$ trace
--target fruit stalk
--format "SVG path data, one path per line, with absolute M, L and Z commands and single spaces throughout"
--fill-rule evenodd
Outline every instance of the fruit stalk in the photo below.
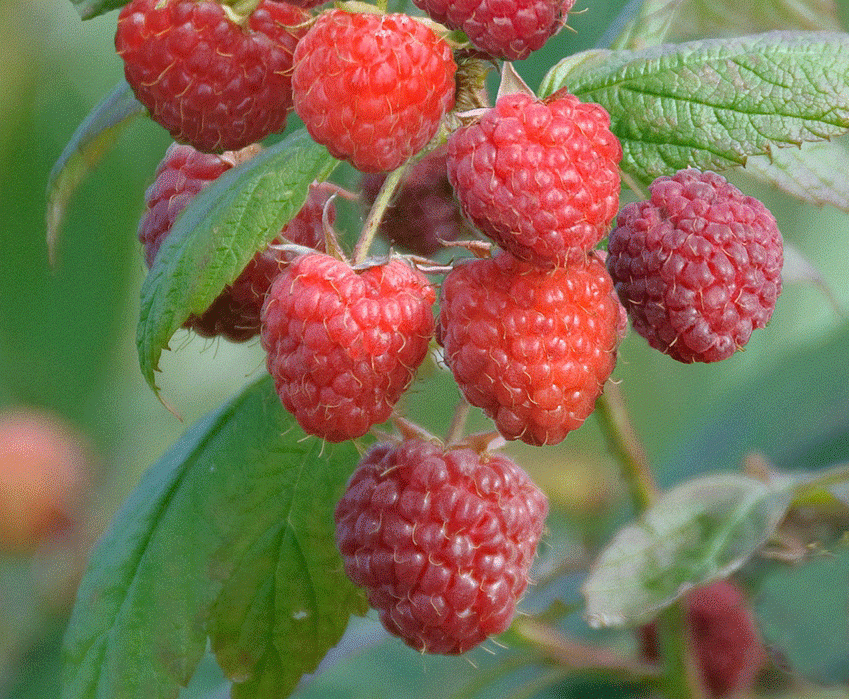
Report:
M 391 172 L 386 178 L 378 194 L 363 226 L 361 235 L 354 249 L 353 264 L 358 265 L 363 263 L 367 256 L 384 214 L 397 188 L 402 180 L 408 166 L 405 164 Z

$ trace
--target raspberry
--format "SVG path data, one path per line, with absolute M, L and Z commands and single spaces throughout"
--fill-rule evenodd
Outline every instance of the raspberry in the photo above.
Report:
M 408 170 L 392 204 L 385 212 L 379 230 L 390 242 L 418 255 L 429 256 L 443 248 L 441 241 L 455 241 L 470 232 L 456 202 L 446 171 L 447 148 L 441 147 L 423 158 Z M 362 187 L 365 200 L 369 206 L 373 203 L 385 179 L 385 174 L 365 174 L 362 179 Z
M 161 243 L 170 232 L 176 218 L 198 192 L 237 163 L 252 157 L 258 150 L 253 146 L 237 152 L 220 155 L 202 153 L 187 145 L 172 144 L 158 167 L 155 180 L 146 193 L 147 210 L 140 220 L 138 235 L 143 244 L 148 267 L 152 266 Z M 260 332 L 260 313 L 266 292 L 285 263 L 284 254 L 267 247 L 254 257 L 236 280 L 221 293 L 204 313 L 190 316 L 184 325 L 205 338 L 221 335 L 234 342 L 246 341 Z M 303 208 L 283 229 L 281 234 L 287 241 L 322 250 L 324 246 L 322 214 L 330 193 L 324 185 L 314 185 Z M 332 221 L 336 212 L 332 206 L 327 213 Z
M 431 307 L 436 295 L 425 276 L 397 258 L 359 271 L 327 255 L 317 253 L 300 256 L 278 277 L 269 291 L 262 315 L 262 345 L 267 353 L 267 365 L 283 403 L 307 433 L 335 442 L 363 436 L 372 426 L 388 419 L 396 402 L 409 385 L 416 370 L 426 356 L 434 325 Z
M 620 180 L 618 166 L 622 151 L 618 141 L 609 129 L 609 114 L 599 105 L 581 102 L 575 97 L 561 91 L 544 103 L 524 94 L 505 95 L 475 123 L 457 130 L 449 138 L 448 174 L 464 213 L 481 231 L 515 256 L 538 266 L 549 267 L 563 265 L 572 256 L 591 249 L 603 238 L 618 209 Z
M 526 59 L 530 53 L 542 47 L 550 37 L 557 33 L 565 23 L 565 16 L 572 8 L 575 0 L 475 0 L 469 1 L 447 0 L 414 0 L 414 4 L 426 12 L 435 20 L 453 29 L 459 29 L 465 32 L 471 42 L 478 48 L 495 57 L 510 61 Z
M 340 10 L 330 10 L 321 16 L 297 47 L 294 58 L 295 66 L 292 80 L 295 109 L 314 139 L 327 147 L 333 156 L 349 161 L 362 172 L 392 171 L 423 148 L 435 134 L 443 116 L 454 105 L 454 79 L 456 68 L 449 45 L 424 24 L 404 14 L 353 14 Z
M 718 174 L 689 169 L 668 177 L 660 177 L 650 185 L 651 199 L 624 206 L 609 240 L 607 264 L 635 330 L 655 348 L 682 362 L 713 362 L 727 358 L 747 343 L 754 328 L 763 328 L 771 317 L 782 286 L 783 242 L 774 217 L 761 202 L 742 193 Z
M 296 43 L 306 29 L 295 28 L 309 17 L 304 10 L 276 0 L 262 0 L 243 26 L 231 21 L 220 3 L 206 0 L 133 0 L 120 11 L 115 41 L 116 49 L 124 61 L 126 78 L 140 102 L 149 110 L 152 118 L 167 129 L 176 140 L 208 152 L 239 149 L 284 129 L 288 113 L 292 109 L 291 79 L 292 57 Z
M 511 623 L 516 603 L 528 584 L 528 574 L 547 514 L 547 500 L 522 469 L 505 456 L 476 452 L 468 448 L 444 448 L 420 439 L 408 439 L 396 445 L 380 442 L 365 454 L 335 510 L 336 537 L 348 577 L 367 590 L 370 604 L 378 611 L 385 627 L 415 649 L 428 653 L 459 654 L 468 651 L 491 635 L 504 631 Z
M 441 311 L 437 327 L 437 340 L 445 349 L 445 359 L 466 399 L 495 420 L 498 431 L 507 439 L 519 439 L 532 445 L 555 444 L 580 425 L 591 412 L 615 364 L 619 333 L 620 307 L 604 265 L 592 254 L 582 262 L 551 270 L 542 270 L 502 253 L 494 258 L 470 261 L 455 267 L 445 278 L 441 292 Z
M 726 579 L 692 591 L 686 601 L 688 621 L 704 686 L 714 698 L 750 691 L 756 678 L 766 663 L 767 655 L 745 598 L 738 586 Z M 659 657 L 656 627 L 652 624 L 639 629 L 643 657 L 650 661 L 657 661 Z

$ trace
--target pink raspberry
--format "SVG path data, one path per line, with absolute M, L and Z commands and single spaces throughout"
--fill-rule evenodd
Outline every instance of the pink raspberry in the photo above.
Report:
M 445 359 L 468 403 L 482 408 L 506 439 L 518 439 L 534 445 L 559 443 L 593 411 L 595 403 L 614 367 L 620 329 L 620 307 L 611 280 L 603 264 L 594 255 L 554 270 L 542 270 L 502 253 L 493 258 L 470 261 L 456 266 L 446 277 L 442 285 L 437 340 L 444 348 Z
M 126 78 L 140 102 L 149 110 L 152 118 L 167 129 L 176 140 L 206 152 L 216 152 L 239 149 L 284 129 L 288 113 L 292 108 L 291 79 L 292 59 L 296 43 L 306 30 L 300 27 L 309 16 L 303 9 L 275 0 L 262 0 L 244 24 L 240 26 L 230 19 L 220 3 L 207 0 L 133 0 L 120 11 L 115 41 L 116 49 L 124 61 Z
M 648 340 L 649 344 L 683 363 L 725 360 L 749 341 L 753 329 L 767 325 L 782 287 L 783 242 L 774 217 L 760 201 L 744 194 L 716 173 L 688 169 L 669 177 L 660 177 L 650 185 L 651 199 L 624 206 L 609 240 L 607 264 L 635 330 Z
M 295 51 L 293 81 L 295 109 L 314 139 L 325 146 L 334 157 L 347 160 L 364 173 L 393 170 L 420 151 L 434 136 L 445 113 L 453 107 L 455 66 L 450 47 L 423 23 L 403 14 L 354 14 L 339 10 L 329 10 L 318 19 Z
M 445 448 L 423 440 L 408 439 L 398 444 L 381 443 L 372 447 L 362 459 L 335 511 L 336 537 L 348 576 L 367 591 L 370 604 L 379 611 L 384 627 L 422 653 L 461 654 L 510 626 L 516 604 L 528 584 L 528 575 L 544 526 L 548 501 L 523 470 L 507 457 L 488 453 L 480 454 L 468 448 Z
M 550 37 L 556 34 L 565 23 L 566 15 L 572 8 L 575 0 L 414 0 L 415 5 L 424 10 L 435 20 L 453 29 L 459 29 L 465 32 L 471 42 L 478 48 L 495 57 L 510 61 L 520 60 L 528 57 L 530 53 L 542 47 Z
M 436 295 L 425 276 L 399 259 L 357 270 L 331 256 L 316 253 L 300 256 L 276 279 L 268 294 L 262 314 L 262 345 L 267 353 L 267 365 L 283 404 L 307 433 L 335 442 L 363 436 L 372 426 L 388 419 L 394 406 L 408 386 L 426 355 L 434 324 L 431 308 Z
M 742 590 L 731 581 L 723 580 L 691 591 L 686 600 L 687 617 L 703 682 L 711 697 L 723 697 L 751 690 L 757 676 L 766 664 L 767 655 Z M 659 657 L 656 627 L 651 623 L 640 630 L 642 653 L 648 661 L 657 661 Z
M 454 241 L 469 235 L 470 231 L 458 207 L 446 170 L 447 148 L 441 147 L 420 160 L 407 171 L 392 203 L 385 213 L 379 230 L 391 243 L 416 254 L 428 257 L 443 248 L 441 241 Z M 385 179 L 385 175 L 375 173 L 363 175 L 362 186 L 365 202 L 371 207 Z
M 222 155 L 202 153 L 187 145 L 172 144 L 158 167 L 155 180 L 146 193 L 147 208 L 139 223 L 138 234 L 143 246 L 148 267 L 152 266 L 162 241 L 168 236 L 177 217 L 194 197 L 211 182 L 238 163 L 253 156 L 258 150 L 252 146 L 235 153 L 226 153 Z M 258 253 L 248 264 L 239 277 L 218 296 L 204 313 L 190 316 L 184 325 L 203 337 L 223 336 L 234 342 L 243 342 L 257 335 L 260 329 L 260 313 L 267 289 L 286 263 L 285 255 L 272 247 Z M 322 219 L 324 207 L 330 196 L 330 190 L 324 185 L 314 185 L 305 204 L 296 216 L 281 230 L 281 239 L 319 250 L 325 249 Z M 335 209 L 331 206 L 327 213 L 331 222 L 335 217 Z
M 609 115 L 599 105 L 580 102 L 576 97 L 561 91 L 544 102 L 523 94 L 511 94 L 503 97 L 475 123 L 454 132 L 449 138 L 448 174 L 464 213 L 481 231 L 518 258 L 542 267 L 560 266 L 590 250 L 603 238 L 618 209 L 620 181 L 618 165 L 622 153 L 620 144 L 609 129 Z

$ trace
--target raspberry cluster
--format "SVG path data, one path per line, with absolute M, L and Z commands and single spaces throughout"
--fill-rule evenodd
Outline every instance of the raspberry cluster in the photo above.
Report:
M 420 439 L 407 439 L 398 444 L 378 443 L 362 459 L 335 511 L 336 538 L 349 577 L 367 590 L 370 604 L 378 611 L 385 627 L 418 651 L 453 655 L 468 651 L 489 636 L 505 630 L 511 622 L 517 602 L 528 584 L 528 573 L 543 530 L 548 501 L 523 470 L 507 457 L 460 447 L 448 448 Z

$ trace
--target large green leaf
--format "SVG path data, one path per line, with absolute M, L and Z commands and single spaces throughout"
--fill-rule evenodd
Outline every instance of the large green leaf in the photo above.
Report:
M 275 238 L 282 228 L 298 211 L 306 200 L 309 186 L 313 181 L 326 179 L 338 163 L 323 147 L 312 141 L 305 130 L 301 129 L 242 165 L 226 172 L 197 195 L 182 212 L 160 248 L 142 287 L 140 317 L 137 332 L 137 344 L 142 374 L 154 391 L 158 391 L 154 377 L 162 351 L 167 348 L 170 339 L 192 313 L 202 313 L 229 283 L 235 280 L 255 254 Z
M 612 626 L 635 626 L 645 623 L 691 588 L 727 576 L 739 567 L 767 541 L 783 518 L 793 496 L 792 479 L 782 479 L 770 484 L 737 474 L 715 474 L 687 482 L 669 491 L 637 521 L 621 530 L 601 553 L 584 584 L 587 622 L 593 627 Z
M 688 166 L 718 170 L 745 164 L 749 156 L 770 154 L 774 149 L 834 137 L 849 130 L 849 34 L 824 32 L 772 32 L 726 40 L 706 40 L 680 44 L 666 44 L 640 51 L 592 51 L 589 61 L 573 55 L 551 68 L 539 90 L 544 97 L 565 86 L 582 100 L 600 103 L 611 115 L 611 128 L 623 145 L 622 169 L 643 182 Z
M 334 543 L 332 509 L 359 457 L 351 442 L 333 446 L 303 436 L 283 408 L 268 376 L 191 428 L 144 477 L 97 546 L 80 587 L 64 646 L 64 699 L 173 699 L 192 677 L 210 634 L 225 669 L 235 681 L 264 680 L 256 699 L 285 696 L 302 673 L 312 671 L 318 658 L 338 641 L 351 613 L 363 612 L 363 600 L 345 576 Z
M 135 97 L 129 85 L 123 80 L 89 114 L 76 130 L 49 174 L 47 190 L 47 210 L 46 217 L 47 241 L 51 262 L 55 261 L 59 232 L 67 205 L 74 192 L 87 173 L 94 169 L 112 145 L 123 127 L 135 117 L 145 113 L 145 108 Z

